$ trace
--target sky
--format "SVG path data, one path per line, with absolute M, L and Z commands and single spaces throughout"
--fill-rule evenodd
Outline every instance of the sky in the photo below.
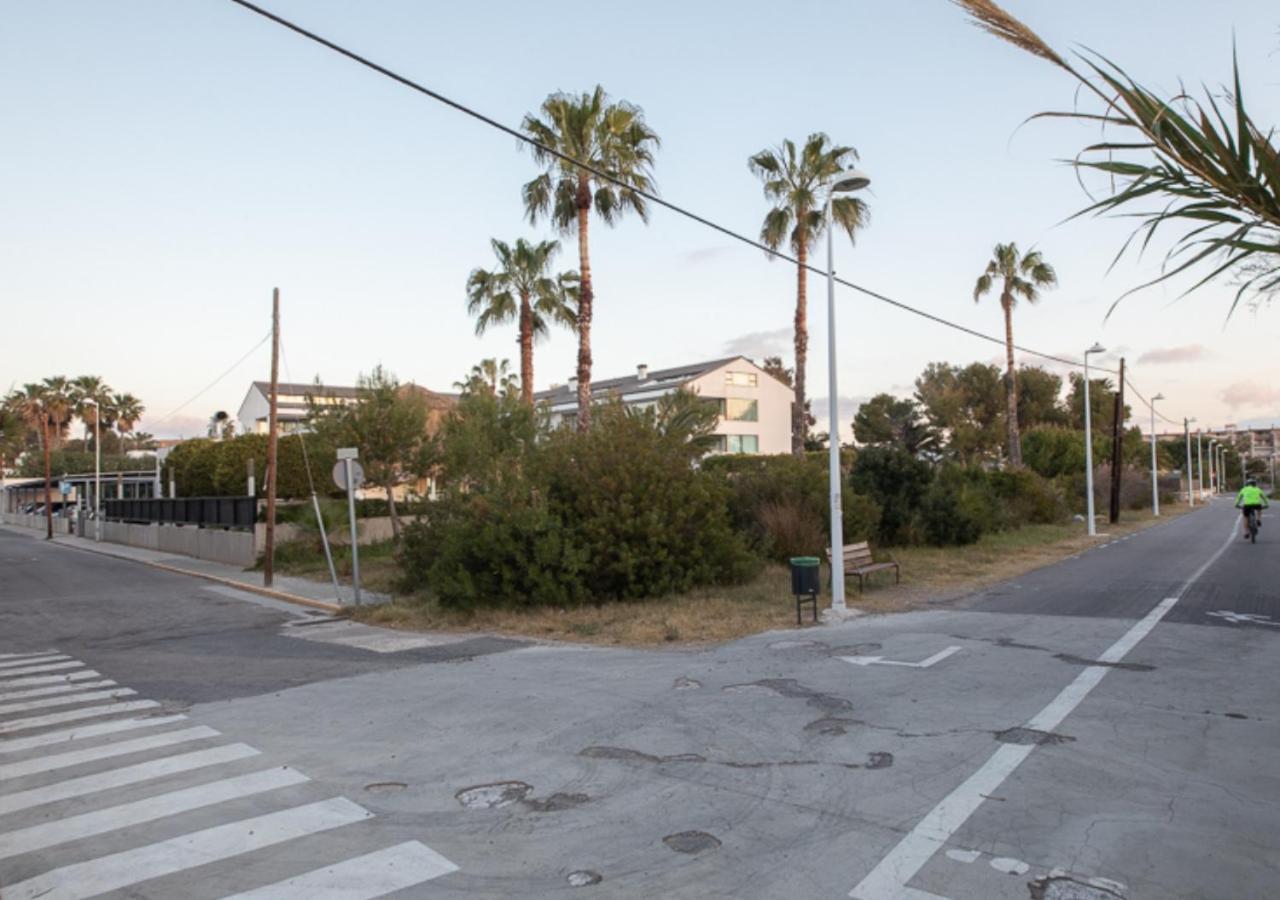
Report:
M 446 391 L 483 357 L 518 358 L 514 326 L 475 337 L 463 290 L 470 269 L 494 264 L 488 240 L 554 237 L 524 220 L 519 190 L 538 170 L 515 140 L 333 54 L 225 0 L 7 0 L 0 51 L 0 321 L 0 390 L 55 374 L 97 374 L 147 404 L 141 429 L 161 436 L 200 434 L 213 411 L 237 409 L 251 381 L 268 377 L 271 288 L 282 290 L 283 378 L 345 384 L 380 363 L 403 380 Z M 835 250 L 840 276 L 994 336 L 1004 328 L 996 297 L 973 303 L 972 287 L 998 241 L 1037 247 L 1057 269 L 1061 287 L 1014 314 L 1017 343 L 1073 359 L 1099 340 L 1108 366 L 1123 354 L 1143 395 L 1164 393 L 1163 413 L 1209 425 L 1280 422 L 1279 308 L 1225 315 L 1234 290 L 1224 284 L 1183 297 L 1169 285 L 1130 296 L 1107 318 L 1113 300 L 1157 271 L 1160 251 L 1109 267 L 1130 226 L 1121 220 L 1067 219 L 1089 201 L 1065 160 L 1098 137 L 1096 131 L 1066 121 L 1022 123 L 1033 113 L 1072 105 L 1075 85 L 1058 69 L 979 32 L 946 0 L 827 2 L 700 4 L 655 0 L 643 7 L 551 0 L 546 3 L 262 0 L 266 7 L 514 127 L 550 93 L 595 87 L 639 105 L 662 141 L 654 172 L 661 196 L 754 237 L 768 207 L 746 158 L 759 150 L 821 130 L 856 149 L 870 178 L 871 225 Z M 739 353 L 790 357 L 795 268 L 658 208 L 647 225 L 633 218 L 612 229 L 593 222 L 591 252 L 596 295 L 593 349 L 599 379 Z M 1228 80 L 1234 39 L 1252 114 L 1265 126 L 1280 121 L 1280 11 L 1266 0 L 1082 0 L 1068 5 L 1009 0 L 1006 6 L 1061 51 L 1087 46 L 1119 61 L 1137 78 L 1164 91 Z M 842 433 L 860 401 L 882 390 L 905 396 L 928 362 L 1000 362 L 1003 350 L 840 288 L 836 328 Z M 824 284 L 811 279 L 809 382 L 816 412 L 825 411 L 827 374 Z M 561 330 L 536 347 L 537 387 L 567 380 L 575 365 L 575 338 Z M 576 268 L 575 237 L 565 236 L 559 266 Z

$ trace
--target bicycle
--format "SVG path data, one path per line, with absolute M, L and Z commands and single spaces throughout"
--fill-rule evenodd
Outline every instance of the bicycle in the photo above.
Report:
M 1258 518 L 1259 516 L 1259 510 L 1254 508 L 1250 508 L 1246 510 L 1248 531 L 1251 543 L 1256 544 L 1256 539 L 1259 528 Z

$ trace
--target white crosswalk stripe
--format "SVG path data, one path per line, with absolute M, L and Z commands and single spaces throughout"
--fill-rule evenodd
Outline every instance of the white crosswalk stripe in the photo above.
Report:
M 16 653 L 0 653 L 0 659 L 16 659 L 50 655 L 57 652 L 53 650 L 42 650 L 40 651 L 31 651 Z
M 343 797 L 305 801 L 323 788 L 285 764 L 245 772 L 242 762 L 262 755 L 245 743 L 219 743 L 221 732 L 177 715 L 120 716 L 161 706 L 152 700 L 119 700 L 136 694 L 52 650 L 24 654 L 0 654 L 0 734 L 0 768 L 0 883 L 4 900 L 79 900 L 124 888 L 137 899 L 174 897 L 173 886 L 141 884 L 199 867 L 215 866 L 216 878 L 236 889 L 235 900 L 371 900 L 456 872 L 459 866 L 417 839 L 370 847 L 379 831 L 366 825 L 336 845 L 351 847 L 317 868 L 298 871 L 326 860 L 304 849 L 281 854 L 269 877 L 296 872 L 270 884 L 236 860 L 244 854 L 374 819 L 373 813 Z M 127 849 L 92 857 L 93 838 L 108 837 Z M 51 851 L 58 867 L 32 875 L 43 851 Z M 6 869 L 8 859 L 23 867 L 19 882 Z M 92 705 L 60 711 L 45 711 L 81 703 Z M 245 808 L 256 812 L 284 807 L 243 818 Z
M 72 705 L 77 703 L 135 695 L 136 691 L 126 688 L 116 688 L 116 689 L 69 695 L 51 697 L 6 704 L 0 704 L 0 715 L 58 706 Z
M 0 701 L 5 702 L 33 697 L 54 695 L 78 691 L 115 686 L 116 682 L 109 680 L 101 680 L 99 681 L 83 681 L 0 693 Z
M 94 724 L 77 726 L 73 728 L 44 733 L 25 738 L 0 741 L 0 755 L 22 752 L 38 747 L 50 746 L 132 730 L 162 726 L 185 720 L 186 716 L 178 714 L 167 716 L 158 716 L 146 718 L 129 718 Z

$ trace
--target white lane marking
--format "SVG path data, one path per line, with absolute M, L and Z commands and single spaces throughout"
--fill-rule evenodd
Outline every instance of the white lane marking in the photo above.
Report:
M 110 832 L 224 802 L 306 782 L 308 778 L 295 770 L 278 767 L 150 797 L 141 800 L 7 832 L 0 834 L 0 859 L 7 858 Z
M 458 866 L 420 842 L 410 841 L 233 896 L 223 900 L 297 900 L 304 897 L 310 900 L 369 900 L 431 880 L 458 870 Z
M 1269 616 L 1254 614 L 1245 614 L 1222 610 L 1205 613 L 1206 615 L 1219 618 L 1233 624 L 1253 624 L 1280 627 L 1280 622 L 1271 621 Z
M 227 745 L 163 758 L 68 780 L 42 787 L 0 796 L 0 815 L 172 775 L 259 755 L 259 751 L 243 743 Z
M 0 686 L 6 689 L 33 685 L 62 684 L 101 677 L 100 673 L 94 670 L 88 669 L 70 673 L 55 675 L 35 676 L 0 682 Z
M 82 667 L 83 663 L 74 660 L 66 662 L 59 662 L 47 664 L 26 666 L 19 668 L 0 670 L 0 678 L 8 678 L 21 675 L 27 675 Z M 0 682 L 6 686 L 6 682 Z
M 78 703 L 137 695 L 135 690 L 125 688 L 114 689 L 78 694 L 50 697 L 0 705 L 0 715 L 58 706 L 72 705 Z
M 57 653 L 58 651 L 51 649 L 46 650 L 22 652 L 18 653 L 0 653 L 0 659 L 14 659 L 36 657 Z
M 0 723 L 0 735 L 51 725 L 125 712 L 156 708 L 161 704 L 148 700 L 141 700 L 109 704 L 34 717 L 11 720 Z
M 121 756 L 133 753 L 173 746 L 191 741 L 220 736 L 219 732 L 206 726 L 196 727 L 113 743 L 87 749 L 42 756 L 18 762 L 0 765 L 0 785 L 6 780 Z
M 57 662 L 70 661 L 72 658 L 63 654 L 51 653 L 35 657 L 31 657 L 14 660 L 0 661 L 0 675 L 6 669 L 35 664 L 40 664 Z
M 48 696 L 78 691 L 117 686 L 115 681 L 107 680 L 61 684 L 46 687 L 32 688 L 16 691 L 0 693 L 0 701 L 9 701 L 41 696 Z
M 364 820 L 373 814 L 345 798 L 334 798 L 199 831 L 142 847 L 55 869 L 7 887 L 4 900 L 81 900 L 147 880 L 160 877 Z
M 1002 746 L 973 774 L 935 806 L 863 879 L 848 895 L 855 900 L 901 900 L 909 896 L 907 884 L 978 808 L 1030 754 L 1036 746 L 1007 744 Z M 1153 629 L 1189 588 L 1222 555 L 1235 539 L 1234 523 L 1227 540 L 1179 589 L 1175 596 L 1163 600 L 1100 656 L 1099 663 L 1117 663 Z M 1110 669 L 1103 666 L 1089 666 L 1023 727 L 1050 732 L 1067 717 L 1104 678 Z
M 145 718 L 131 718 L 87 725 L 45 733 L 26 738 L 0 740 L 0 754 L 15 753 L 39 747 L 49 746 L 142 728 L 158 727 L 186 720 L 186 715 L 177 714 Z
M 951 646 L 919 662 L 911 662 L 888 660 L 878 656 L 851 656 L 839 657 L 845 661 L 863 667 L 871 665 L 884 665 L 917 668 L 928 668 L 958 652 L 962 648 L 958 646 Z
M 1020 875 L 1024 875 L 1030 870 L 1030 866 L 1026 863 L 1015 858 L 1003 857 L 997 857 L 989 860 L 989 864 L 992 868 L 1005 874 Z
M 965 863 L 971 863 L 977 860 L 981 855 L 981 851 L 972 850 L 948 849 L 945 855 L 949 858 L 955 861 Z

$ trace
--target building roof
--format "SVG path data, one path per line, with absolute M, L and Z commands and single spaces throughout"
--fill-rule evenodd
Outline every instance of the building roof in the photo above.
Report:
M 308 395 L 354 399 L 359 398 L 358 388 L 348 386 L 318 385 L 313 383 L 295 383 L 279 382 L 277 388 L 278 395 Z M 264 396 L 268 396 L 270 391 L 270 383 L 266 381 L 255 381 L 252 386 L 259 390 Z
M 622 395 L 663 388 L 673 388 L 739 359 L 751 363 L 747 358 L 740 355 L 649 372 L 643 380 L 634 372 L 628 376 L 610 379 L 594 380 L 591 385 L 593 397 L 617 393 Z M 577 389 L 575 384 L 565 384 L 535 393 L 535 399 L 548 401 L 553 405 L 564 402 L 576 402 Z

